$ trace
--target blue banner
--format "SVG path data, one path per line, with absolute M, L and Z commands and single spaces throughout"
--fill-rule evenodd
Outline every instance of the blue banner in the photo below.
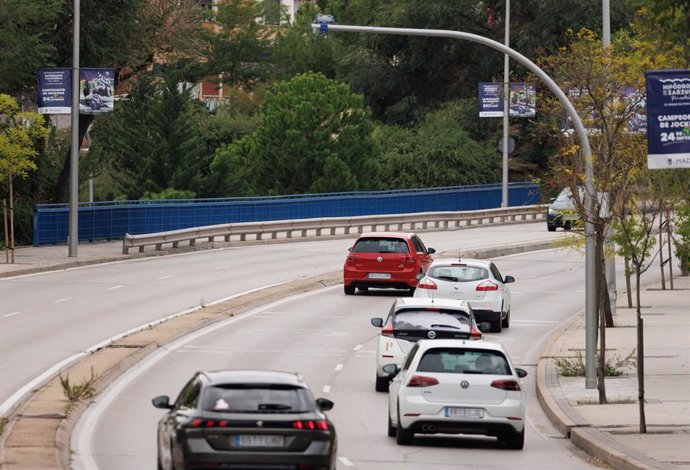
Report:
M 54 69 L 39 69 L 37 77 L 37 106 L 39 114 L 71 114 L 71 70 L 67 68 L 56 68 Z
M 521 83 L 510 83 L 510 101 L 509 116 L 514 117 L 535 117 L 536 113 L 536 92 L 534 86 Z M 479 99 L 479 117 L 503 117 L 505 104 L 504 103 L 503 83 L 491 83 L 481 82 L 478 87 Z
M 648 152 L 648 168 L 656 169 L 690 168 L 690 70 L 668 70 L 666 71 L 650 71 L 646 73 L 647 122 Z

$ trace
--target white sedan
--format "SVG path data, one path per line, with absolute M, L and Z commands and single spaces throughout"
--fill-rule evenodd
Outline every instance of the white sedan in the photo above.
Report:
M 528 372 L 513 366 L 506 352 L 500 344 L 481 341 L 451 340 L 423 340 L 416 343 L 410 352 L 401 370 L 396 365 L 386 366 L 383 370 L 395 376 L 390 385 L 389 402 L 388 435 L 396 438 L 398 445 L 411 445 L 415 434 L 465 434 L 494 436 L 509 449 L 522 449 L 524 445 L 525 398 L 519 380 L 526 376 Z
M 475 340 L 483 339 L 483 334 L 479 329 L 473 315 L 472 310 L 468 303 L 452 299 L 399 298 L 392 305 L 386 319 L 375 317 L 371 319 L 372 325 L 380 329 L 378 336 L 378 345 L 375 390 L 382 392 L 388 391 L 390 378 L 383 370 L 384 365 L 391 364 L 401 366 L 407 354 L 418 339 L 437 338 L 467 338 Z
M 516 281 L 512 275 L 503 277 L 494 263 L 488 260 L 470 259 L 440 259 L 434 261 L 430 266 L 425 275 L 418 283 L 413 297 L 434 298 L 449 298 L 467 301 L 471 305 L 478 323 L 489 322 L 491 326 L 491 332 L 501 332 L 502 328 L 508 328 L 510 324 L 510 316 L 511 294 L 508 284 Z

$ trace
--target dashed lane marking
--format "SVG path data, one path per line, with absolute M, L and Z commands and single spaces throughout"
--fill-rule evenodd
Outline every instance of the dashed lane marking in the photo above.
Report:
M 336 365 L 334 370 L 337 372 L 341 371 L 343 368 L 343 364 L 338 364 Z
M 118 289 L 123 287 L 123 285 L 118 285 L 114 286 L 107 288 L 108 291 L 110 291 Z
M 323 388 L 323 393 L 330 393 L 331 390 L 331 386 L 329 385 L 325 385 Z
M 3 317 L 6 318 L 16 315 L 20 313 L 20 311 L 14 311 L 16 312 L 7 313 L 9 314 L 4 314 Z
M 341 456 L 337 459 L 344 465 L 350 467 L 354 466 L 354 465 L 350 460 L 343 456 Z
M 172 278 L 176 276 L 177 275 L 172 274 L 171 275 L 161 276 L 162 277 L 157 277 L 157 280 L 164 280 Z
M 71 300 L 71 297 L 65 297 L 67 298 L 62 298 L 54 301 L 54 303 L 60 303 L 65 302 Z

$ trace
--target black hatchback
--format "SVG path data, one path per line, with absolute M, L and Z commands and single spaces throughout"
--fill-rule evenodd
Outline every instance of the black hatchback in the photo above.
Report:
M 333 402 L 323 398 L 315 399 L 300 374 L 285 372 L 245 370 L 199 371 L 184 387 L 174 404 L 169 403 L 169 396 L 158 396 L 151 401 L 155 407 L 169 410 L 158 423 L 158 470 L 248 469 L 315 470 L 335 470 L 337 440 L 334 425 L 323 412 L 333 408 Z

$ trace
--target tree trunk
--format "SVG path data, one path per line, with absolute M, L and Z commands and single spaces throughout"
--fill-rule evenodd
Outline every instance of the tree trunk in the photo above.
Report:
M 57 203 L 63 203 L 68 202 L 70 166 L 71 146 L 67 149 L 67 153 L 54 193 L 54 201 Z M 81 143 L 89 127 L 93 121 L 94 117 L 93 115 L 89 115 L 79 114 L 79 129 L 78 142 Z
M 639 423 L 639 429 L 640 433 L 646 433 L 645 403 L 644 398 L 644 348 L 643 325 L 643 320 L 641 315 L 640 298 L 640 279 L 641 275 L 639 271 L 636 271 L 636 290 L 637 312 L 637 364 L 638 386 Z
M 629 271 L 629 258 L 624 256 L 625 266 L 625 272 L 626 284 L 627 298 L 628 308 L 633 308 L 632 294 L 631 283 L 631 277 Z

